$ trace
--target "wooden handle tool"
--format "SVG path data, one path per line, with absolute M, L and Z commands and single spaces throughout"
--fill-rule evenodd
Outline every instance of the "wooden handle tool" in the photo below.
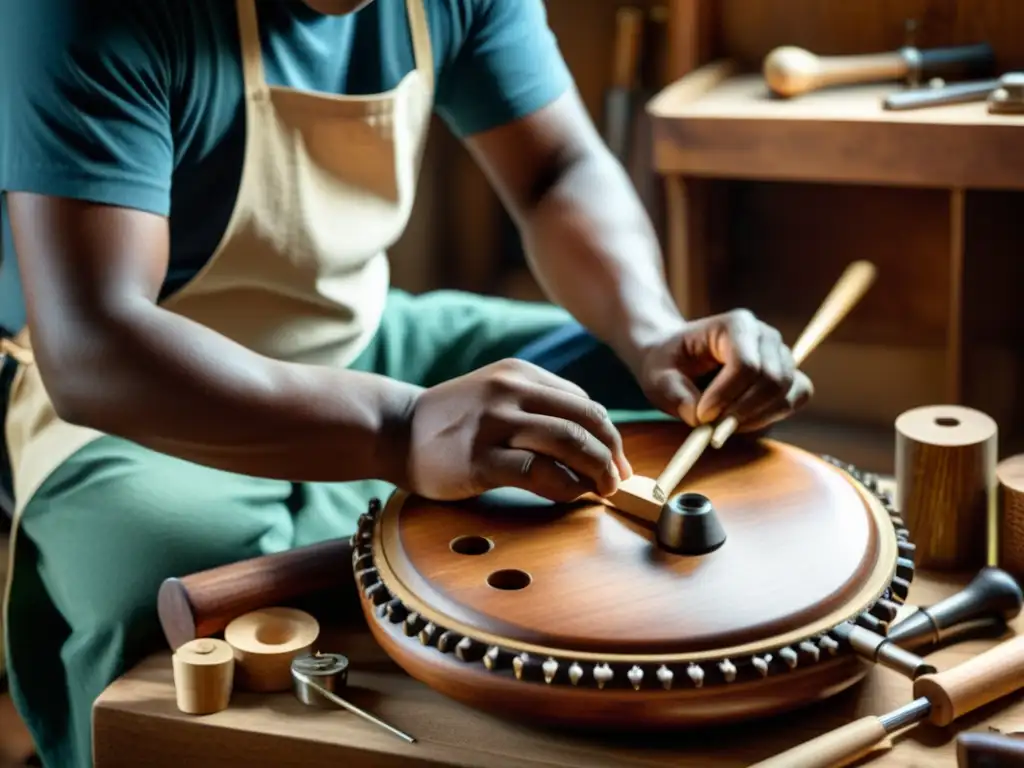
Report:
M 717 426 L 702 425 L 694 429 L 673 456 L 657 480 L 642 476 L 634 476 L 623 482 L 617 492 L 606 499 L 608 504 L 628 514 L 656 523 L 668 497 L 698 460 L 709 444 L 719 449 L 738 427 L 738 421 L 730 416 L 720 421 Z M 812 319 L 793 348 L 793 356 L 798 366 L 853 308 L 876 278 L 876 267 L 868 261 L 858 261 L 848 266 Z
M 757 764 L 751 768 L 831 768 L 837 765 L 845 765 L 865 755 L 886 741 L 891 734 L 905 727 L 926 720 L 938 727 L 945 727 L 961 716 L 1014 692 L 1024 688 L 1024 635 L 1019 635 L 951 669 L 919 677 L 913 683 L 914 700 L 905 706 L 879 717 L 870 715 Z
M 797 46 L 782 46 L 771 51 L 763 61 L 762 73 L 768 87 L 777 96 L 791 98 L 833 86 L 900 80 L 916 84 L 929 77 L 944 77 L 949 78 L 990 75 L 994 66 L 994 53 L 990 45 L 981 44 L 929 49 L 920 49 L 910 46 L 889 52 L 831 56 L 820 56 Z
M 792 349 L 793 358 L 797 367 L 801 366 L 806 359 L 848 314 L 853 309 L 870 287 L 876 278 L 877 270 L 872 263 L 865 261 L 857 261 L 848 266 L 808 324 Z M 710 442 L 713 447 L 720 448 L 738 427 L 738 420 L 732 416 L 727 416 L 715 427 Z
M 985 567 L 980 570 L 967 586 L 958 592 L 931 606 L 923 606 L 888 630 L 885 640 L 906 649 L 914 649 L 957 641 L 978 632 L 987 633 L 990 628 L 1005 631 L 1006 624 L 1019 615 L 1024 605 L 1024 592 L 1010 573 L 997 567 Z

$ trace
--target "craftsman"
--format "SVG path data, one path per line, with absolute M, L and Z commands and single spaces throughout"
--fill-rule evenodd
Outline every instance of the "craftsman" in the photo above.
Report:
M 607 495 L 630 470 L 614 420 L 652 409 L 696 425 L 732 411 L 749 431 L 788 417 L 812 391 L 777 331 L 742 311 L 700 319 L 681 318 L 666 288 L 656 236 L 626 177 L 595 132 L 546 22 L 543 0 L 223 0 L 37 0 L 6 5 L 0 31 L 0 171 L 28 329 L 15 339 L 24 353 L 10 388 L 6 433 L 18 520 L 5 623 L 11 689 L 47 766 L 73 768 L 90 764 L 90 706 L 101 690 L 159 640 L 154 597 L 163 578 L 349 533 L 370 496 L 386 496 L 394 484 L 439 499 L 463 498 L 496 486 L 518 486 L 559 501 L 593 490 Z M 407 225 L 431 114 L 438 114 L 481 164 L 517 224 L 530 265 L 552 304 L 526 304 L 447 291 L 415 296 L 390 289 L 387 251 Z M 702 393 L 693 382 L 721 369 Z

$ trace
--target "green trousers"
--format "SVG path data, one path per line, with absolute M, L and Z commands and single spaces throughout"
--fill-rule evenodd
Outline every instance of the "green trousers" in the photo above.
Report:
M 386 498 L 393 488 L 379 481 L 326 484 L 293 483 L 225 473 L 160 454 L 122 439 L 105 437 L 81 450 L 54 472 L 26 506 L 21 522 L 6 624 L 9 680 L 14 701 L 35 739 L 43 763 L 50 768 L 86 768 L 91 765 L 91 710 L 94 700 L 114 680 L 149 653 L 166 646 L 157 621 L 156 597 L 161 581 L 238 560 L 351 534 L 370 497 Z M 547 304 L 530 304 L 453 292 L 439 292 L 416 296 L 393 291 L 380 330 L 372 344 L 352 367 L 430 386 L 507 357 L 524 357 L 578 383 L 610 409 L 617 421 L 656 417 L 630 375 L 608 350 L 571 322 L 566 312 Z

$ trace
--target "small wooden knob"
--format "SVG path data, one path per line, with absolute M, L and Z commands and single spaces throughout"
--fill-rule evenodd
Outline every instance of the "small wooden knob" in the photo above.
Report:
M 263 692 L 280 692 L 292 688 L 291 663 L 295 657 L 309 652 L 319 635 L 320 628 L 316 619 L 307 613 L 291 608 L 275 607 L 250 612 L 235 619 L 225 627 L 224 638 L 233 650 L 237 669 L 237 685 L 245 690 Z
M 179 710 L 185 713 L 198 715 L 215 713 L 226 709 L 230 701 L 233 684 L 235 663 L 232 649 L 229 644 L 221 640 L 202 638 L 187 643 L 178 648 L 172 656 L 173 675 L 176 692 L 176 699 Z

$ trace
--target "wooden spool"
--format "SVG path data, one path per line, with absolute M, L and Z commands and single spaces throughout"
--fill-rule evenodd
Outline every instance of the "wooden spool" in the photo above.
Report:
M 224 630 L 225 641 L 233 648 L 237 672 L 237 685 L 246 690 L 260 692 L 281 692 L 292 689 L 291 663 L 295 657 L 310 652 L 319 635 L 319 625 L 315 618 L 305 612 L 289 608 L 273 607 L 247 613 L 231 621 Z
M 964 570 L 980 568 L 996 558 L 991 549 L 995 526 L 996 494 L 995 468 L 998 454 L 998 429 L 994 420 L 981 412 L 961 406 L 936 405 L 917 408 L 901 414 L 896 421 L 896 469 L 898 508 L 918 549 L 917 564 L 921 568 L 939 570 Z
M 867 669 L 842 637 L 851 621 L 883 633 L 906 597 L 913 571 L 913 544 L 873 477 L 777 441 L 735 438 L 721 449 L 705 453 L 676 490 L 709 498 L 727 535 L 723 544 L 707 554 L 676 555 L 659 548 L 653 526 L 596 502 L 559 505 L 507 488 L 458 504 L 439 503 L 400 493 L 360 518 L 352 558 L 365 616 L 378 643 L 412 676 L 456 700 L 506 716 L 571 727 L 654 729 L 723 723 L 782 711 L 827 698 L 857 682 Z M 638 474 L 657 475 L 686 437 L 690 430 L 678 421 L 622 425 L 626 453 Z
M 999 565 L 1012 574 L 1019 580 L 1024 581 L 1024 455 L 1018 455 L 1003 461 L 998 465 L 996 474 L 999 485 L 999 520 L 998 531 L 999 553 Z
M 203 715 L 222 711 L 228 707 L 232 693 L 235 665 L 233 651 L 229 644 L 221 640 L 206 638 L 200 638 L 187 643 L 178 648 L 172 656 L 173 677 L 176 691 L 176 699 L 179 710 L 188 714 Z

